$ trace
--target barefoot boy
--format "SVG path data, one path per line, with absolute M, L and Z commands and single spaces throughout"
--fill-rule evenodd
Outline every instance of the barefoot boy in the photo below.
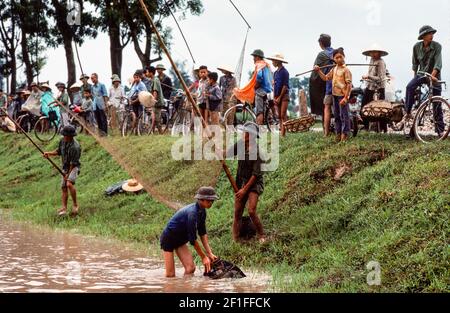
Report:
M 211 271 L 211 264 L 218 258 L 213 254 L 209 245 L 206 227 L 206 210 L 212 207 L 214 201 L 218 199 L 214 189 L 210 187 L 203 187 L 198 190 L 196 197 L 197 202 L 182 209 L 175 214 L 168 223 L 161 236 L 160 242 L 164 255 L 166 273 L 166 277 L 175 277 L 175 271 L 174 250 L 185 269 L 185 276 L 194 274 L 196 268 L 193 257 L 188 246 L 188 242 L 192 245 L 201 259 L 207 273 Z M 197 232 L 200 237 L 203 246 L 206 252 L 204 252 L 197 240 Z
M 48 158 L 52 156 L 61 156 L 63 165 L 63 170 L 66 175 L 62 179 L 61 183 L 62 193 L 62 200 L 63 206 L 58 212 L 59 217 L 67 214 L 68 191 L 69 192 L 73 201 L 73 208 L 71 213 L 72 217 L 78 215 L 79 207 L 77 201 L 77 195 L 75 187 L 75 182 L 79 173 L 80 164 L 81 148 L 78 142 L 73 138 L 77 135 L 74 127 L 69 125 L 70 126 L 65 126 L 62 132 L 63 138 L 60 142 L 57 150 L 50 152 L 45 152 L 43 157 Z

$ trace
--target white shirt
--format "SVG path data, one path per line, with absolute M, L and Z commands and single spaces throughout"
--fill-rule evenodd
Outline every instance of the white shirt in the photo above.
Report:
M 124 107 L 124 103 L 122 99 L 124 97 L 126 97 L 125 91 L 121 85 L 120 84 L 118 88 L 115 88 L 113 85 L 109 90 L 109 100 L 112 105 L 116 108 L 122 108 Z

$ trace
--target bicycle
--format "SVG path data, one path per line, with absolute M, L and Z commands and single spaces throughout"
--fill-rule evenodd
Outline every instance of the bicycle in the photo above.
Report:
M 164 123 L 165 127 L 163 131 L 163 135 L 170 128 L 172 136 L 177 136 L 181 134 L 184 136 L 189 135 L 191 132 L 193 120 L 192 108 L 187 100 L 183 91 L 182 90 L 178 90 L 176 95 L 172 99 L 169 108 L 172 107 L 172 110 L 168 109 L 167 122 L 168 123 Z
M 450 133 L 450 105 L 448 101 L 441 96 L 433 96 L 433 90 L 436 84 L 446 86 L 446 81 L 440 81 L 434 82 L 431 74 L 420 71 L 416 73 L 428 77 L 428 87 L 424 94 L 422 91 L 422 86 L 418 88 L 418 92 L 411 116 L 405 116 L 401 123 L 402 123 L 406 134 L 410 137 L 414 137 L 419 141 L 423 143 L 429 143 L 446 140 Z M 442 111 L 443 121 L 442 123 L 438 120 L 440 111 Z
M 61 124 L 57 111 L 53 108 L 57 106 L 57 102 L 55 101 L 49 104 L 49 109 L 48 116 L 44 115 L 39 118 L 34 126 L 34 132 L 37 139 L 44 143 L 47 143 L 54 139 L 60 130 Z
M 34 127 L 39 117 L 29 112 L 25 111 L 21 115 L 17 117 L 16 122 L 25 132 L 29 133 L 34 130 Z M 21 130 L 17 129 L 16 132 L 21 132 Z
M 127 137 L 134 134 L 135 135 L 140 135 L 137 125 L 138 118 L 133 110 L 132 106 L 129 99 L 125 97 L 125 99 L 127 103 L 125 106 L 123 114 L 123 119 L 121 122 L 121 131 L 122 137 Z
M 248 122 L 256 122 L 256 115 L 254 112 L 253 106 L 248 103 L 240 103 L 233 106 L 226 111 L 222 119 L 222 123 L 227 130 L 231 127 L 236 130 L 243 125 Z M 272 106 L 267 96 L 266 96 L 264 100 L 265 104 L 264 117 L 264 124 L 269 132 L 274 132 L 274 126 L 278 125 L 277 121 L 272 111 L 273 103 Z M 228 121 L 233 121 L 233 125 L 228 125 Z

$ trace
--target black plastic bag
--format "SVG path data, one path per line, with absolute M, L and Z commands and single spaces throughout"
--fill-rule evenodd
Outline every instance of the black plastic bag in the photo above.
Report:
M 208 277 L 214 280 L 221 279 L 229 278 L 238 279 L 245 278 L 246 276 L 242 271 L 242 270 L 232 263 L 224 260 L 218 259 L 216 261 L 212 263 L 211 270 L 209 273 L 205 273 L 204 276 Z
M 105 190 L 105 195 L 110 197 L 115 195 L 118 194 L 123 193 L 124 191 L 122 188 L 122 186 L 128 181 L 124 181 L 119 183 L 118 183 L 109 187 Z

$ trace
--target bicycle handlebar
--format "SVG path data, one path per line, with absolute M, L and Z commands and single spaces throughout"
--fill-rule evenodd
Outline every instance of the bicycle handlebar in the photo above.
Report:
M 427 77 L 432 79 L 433 78 L 435 77 L 430 74 L 426 72 L 420 71 L 419 71 L 416 73 Z M 441 84 L 446 84 L 446 82 L 444 81 L 438 81 L 434 82 L 433 80 L 434 83 Z

